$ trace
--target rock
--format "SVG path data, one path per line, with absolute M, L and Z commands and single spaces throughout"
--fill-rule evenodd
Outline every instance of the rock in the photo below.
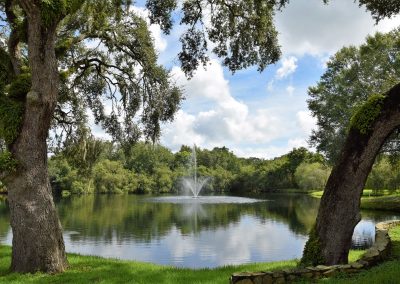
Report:
M 305 273 L 304 273 L 300 276 L 308 279 L 314 278 L 313 277 L 313 272 L 309 271 L 311 272 Z
M 286 277 L 289 282 L 290 280 L 290 282 L 295 280 L 297 277 L 295 276 L 297 275 L 291 274 Z
M 286 282 L 284 277 L 278 277 L 280 278 L 276 278 L 274 282 L 276 284 L 282 284 L 286 283 Z
M 282 272 L 278 272 L 280 271 L 277 272 L 273 272 L 272 276 L 274 277 L 272 278 L 277 278 L 284 277 L 284 273 Z
M 235 284 L 253 284 L 253 282 L 249 279 L 245 279 L 241 280 L 237 281 L 239 282 L 235 282 Z
M 332 269 L 330 270 L 329 270 L 323 273 L 323 276 L 327 277 L 331 277 L 337 274 L 338 273 L 338 269 Z
M 257 275 L 259 276 L 255 276 L 252 280 L 254 284 L 263 284 L 263 275 Z
M 263 280 L 262 284 L 271 284 L 273 283 L 273 279 L 272 275 L 267 274 L 263 276 Z
M 367 251 L 364 255 L 363 258 L 367 259 L 372 258 L 370 259 L 377 258 L 379 255 L 379 251 L 375 248 L 373 247 Z
M 362 269 L 364 266 L 362 263 L 358 262 L 354 262 L 350 264 L 352 268 L 358 269 Z
M 319 265 L 315 267 L 318 271 L 322 272 L 327 271 L 333 268 L 329 267 L 331 266 Z

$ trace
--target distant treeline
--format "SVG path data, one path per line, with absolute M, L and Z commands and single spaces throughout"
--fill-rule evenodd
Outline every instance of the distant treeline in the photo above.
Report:
M 140 142 L 128 147 L 124 147 L 112 142 L 100 140 L 90 135 L 80 139 L 74 139 L 58 150 L 49 159 L 49 170 L 50 180 L 55 194 L 124 193 L 177 193 L 183 191 L 182 179 L 193 174 L 190 168 L 192 151 L 191 147 L 183 145 L 178 152 L 172 153 L 167 147 Z M 210 178 L 202 191 L 207 192 L 219 192 L 246 193 L 278 191 L 284 189 L 296 189 L 319 190 L 323 189 L 328 178 L 331 169 L 321 154 L 311 152 L 304 148 L 296 148 L 283 156 L 272 159 L 248 158 L 240 158 L 236 156 L 226 147 L 217 147 L 211 150 L 196 148 L 198 176 Z M 383 190 L 394 190 L 400 188 L 400 161 L 393 156 L 382 154 L 378 158 L 368 178 L 366 187 L 376 191 Z M 6 188 L 0 185 L 0 192 L 6 192 Z
M 192 147 L 182 145 L 180 151 L 173 153 L 165 147 L 142 142 L 136 143 L 129 147 L 123 147 L 111 142 L 95 139 L 91 135 L 71 141 L 49 158 L 49 175 L 55 193 L 69 194 L 104 193 L 167 193 L 178 192 L 182 190 L 182 178 L 192 174 L 189 167 L 192 153 Z M 289 153 L 278 158 L 268 160 L 256 158 L 240 158 L 236 156 L 226 147 L 216 148 L 211 150 L 196 148 L 198 177 L 210 177 L 203 190 L 210 192 L 253 192 L 272 191 L 288 188 L 295 188 L 322 189 L 330 172 L 322 155 L 310 152 L 305 148 L 294 149 Z

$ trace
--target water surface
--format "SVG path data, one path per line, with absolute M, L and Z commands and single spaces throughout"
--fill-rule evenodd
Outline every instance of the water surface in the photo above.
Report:
M 224 196 L 220 197 L 203 197 L 196 199 L 185 197 L 165 197 L 122 195 L 103 195 L 75 196 L 57 201 L 57 207 L 64 230 L 64 235 L 67 251 L 83 254 L 142 261 L 192 268 L 213 267 L 230 264 L 284 260 L 301 257 L 302 251 L 307 238 L 307 233 L 313 225 L 317 212 L 319 200 L 304 194 L 271 194 L 251 199 Z M 398 218 L 400 214 L 384 212 L 362 212 L 363 219 L 357 227 L 353 239 L 353 246 L 358 247 L 368 246 L 373 242 L 375 222 Z M 8 208 L 4 202 L 0 203 L 0 243 L 11 245 L 12 234 L 10 229 Z

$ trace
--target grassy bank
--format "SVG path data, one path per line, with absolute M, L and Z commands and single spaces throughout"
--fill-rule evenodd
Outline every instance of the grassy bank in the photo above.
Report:
M 0 283 L 72 283 L 76 284 L 81 283 L 165 283 L 222 283 L 226 284 L 231 274 L 240 271 L 248 271 L 277 270 L 296 267 L 296 260 L 277 262 L 249 264 L 248 265 L 228 266 L 212 269 L 185 269 L 140 262 L 114 260 L 97 257 L 69 254 L 70 269 L 64 273 L 56 275 L 48 275 L 39 273 L 31 275 L 23 275 L 9 272 L 11 247 L 0 246 Z M 351 259 L 355 260 L 361 255 L 362 251 L 353 251 L 351 254 Z
M 39 273 L 26 275 L 11 273 L 9 271 L 11 248 L 6 246 L 0 246 L 0 283 L 72 283 L 76 284 L 83 283 L 195 283 L 227 283 L 230 276 L 233 272 L 248 271 L 277 270 L 289 268 L 294 268 L 297 264 L 296 260 L 292 260 L 279 262 L 261 263 L 233 266 L 228 266 L 212 269 L 184 269 L 147 263 L 130 261 L 123 261 L 90 256 L 84 256 L 73 254 L 69 254 L 68 258 L 70 263 L 70 268 L 64 273 L 56 275 L 50 275 Z M 378 266 L 354 275 L 342 275 L 335 278 L 319 280 L 323 283 L 396 283 L 400 276 L 400 229 L 400 225 L 389 232 L 393 242 L 393 252 L 392 259 Z M 363 252 L 361 251 L 352 251 L 350 254 L 350 262 L 358 259 Z
M 365 189 L 363 193 L 361 200 L 361 209 L 376 210 L 396 211 L 400 211 L 400 193 L 391 194 L 387 192 L 382 192 L 382 194 L 377 196 L 373 196 L 371 190 Z M 308 193 L 314 197 L 321 198 L 324 191 L 318 191 L 314 192 Z

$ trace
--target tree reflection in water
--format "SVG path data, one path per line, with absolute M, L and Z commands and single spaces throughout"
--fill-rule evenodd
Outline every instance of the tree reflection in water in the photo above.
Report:
M 64 230 L 67 249 L 73 252 L 147 261 L 180 266 L 197 267 L 214 266 L 232 263 L 279 260 L 300 257 L 307 234 L 313 225 L 317 213 L 319 200 L 303 194 L 269 194 L 261 198 L 269 201 L 246 203 L 203 203 L 201 199 L 190 203 L 154 202 L 154 198 L 145 196 L 123 195 L 92 195 L 62 199 L 56 203 Z M 355 247 L 368 246 L 373 242 L 374 232 L 374 223 L 384 220 L 396 218 L 396 214 L 377 212 L 363 212 L 363 220 L 357 228 L 353 239 Z M 0 202 L 0 242 L 11 244 L 11 231 L 9 227 L 8 209 L 4 201 Z

